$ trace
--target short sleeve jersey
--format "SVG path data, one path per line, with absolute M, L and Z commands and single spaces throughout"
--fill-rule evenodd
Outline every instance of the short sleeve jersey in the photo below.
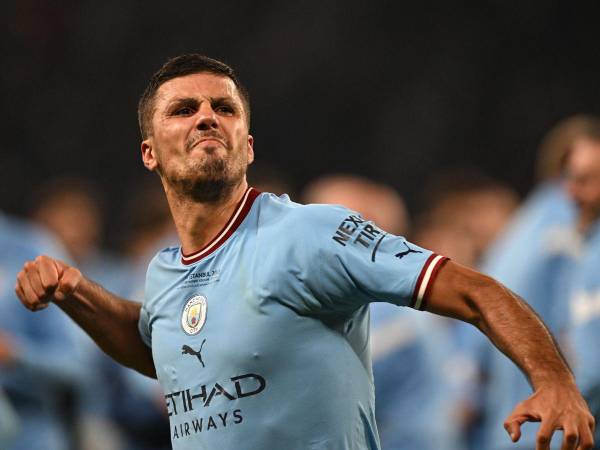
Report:
M 380 449 L 374 414 L 374 393 L 368 332 L 370 302 L 383 301 L 422 309 L 444 258 L 389 234 L 345 208 L 328 205 L 298 205 L 287 198 L 248 189 L 228 223 L 213 241 L 193 255 L 183 255 L 180 248 L 168 248 L 156 255 L 148 269 L 145 299 L 139 323 L 141 337 L 151 348 L 159 382 L 165 392 L 173 449 L 266 449 L 305 450 Z

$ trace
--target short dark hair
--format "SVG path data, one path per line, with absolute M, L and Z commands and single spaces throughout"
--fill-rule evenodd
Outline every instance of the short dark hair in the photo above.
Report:
M 213 74 L 220 75 L 230 78 L 234 83 L 242 101 L 248 126 L 250 126 L 250 102 L 248 90 L 241 83 L 232 68 L 222 62 L 200 54 L 184 54 L 168 60 L 151 78 L 138 103 L 138 121 L 142 138 L 145 139 L 152 133 L 152 119 L 154 111 L 154 106 L 156 94 L 161 85 L 172 79 L 188 75 L 205 72 Z

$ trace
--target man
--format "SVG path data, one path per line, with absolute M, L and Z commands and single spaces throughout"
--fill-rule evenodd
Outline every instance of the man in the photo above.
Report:
M 600 281 L 598 275 L 600 264 L 600 122 L 596 120 L 596 126 L 574 141 L 566 160 L 566 183 L 569 195 L 575 202 L 578 210 L 577 223 L 577 231 L 583 242 L 583 250 L 576 273 L 570 303 L 571 317 L 569 334 L 574 355 L 574 363 L 578 384 L 589 403 L 596 420 L 600 417 L 600 355 L 598 351 L 598 340 L 600 336 Z M 598 432 L 596 432 L 596 449 L 600 448 L 598 444 Z
M 478 170 L 465 166 L 432 174 L 430 178 L 424 185 L 419 215 L 417 216 L 414 240 L 419 244 L 449 256 L 453 255 L 440 251 L 447 248 L 449 252 L 455 252 L 462 261 L 452 257 L 452 259 L 470 267 L 476 267 L 482 256 L 506 226 L 518 205 L 518 196 L 510 187 Z
M 573 228 L 576 213 L 573 203 L 564 192 L 563 177 L 565 155 L 575 140 L 586 134 L 597 125 L 597 119 L 586 116 L 574 116 L 561 121 L 548 132 L 541 142 L 537 163 L 541 177 L 540 183 L 527 198 L 505 231 L 489 250 L 480 268 L 483 272 L 497 279 L 526 300 L 529 304 L 542 318 L 552 332 L 560 336 L 568 318 L 566 301 L 571 281 L 571 275 L 576 263 L 578 246 Z M 468 342 L 473 348 L 484 373 L 485 383 L 482 387 L 483 439 L 487 450 L 530 450 L 535 447 L 536 427 L 525 427 L 519 445 L 513 446 L 506 442 L 504 432 L 497 424 L 510 412 L 516 402 L 530 393 L 530 387 L 520 371 L 501 354 L 487 344 L 479 333 L 468 329 L 470 338 Z M 560 442 L 553 442 L 552 449 L 560 449 Z
M 222 448 L 241 449 L 378 449 L 379 445 L 374 417 L 372 376 L 368 340 L 368 303 L 379 299 L 461 319 L 477 325 L 524 370 L 537 392 L 516 407 L 505 423 L 512 440 L 518 440 L 522 422 L 541 419 L 538 449 L 545 449 L 554 429 L 564 428 L 564 449 L 590 449 L 593 420 L 577 389 L 571 373 L 542 322 L 521 300 L 492 280 L 391 235 L 344 208 L 321 205 L 300 206 L 283 197 L 261 194 L 246 185 L 246 169 L 253 159 L 254 138 L 249 134 L 250 112 L 247 93 L 229 66 L 199 55 L 186 55 L 170 60 L 155 74 L 140 101 L 139 115 L 143 141 L 141 147 L 144 166 L 160 175 L 182 246 L 161 251 L 149 265 L 144 306 L 118 298 L 82 276 L 77 269 L 45 256 L 25 265 L 15 289 L 25 306 L 35 312 L 54 302 L 82 326 L 104 350 L 120 362 L 150 376 L 156 376 L 164 390 L 171 421 L 171 436 L 174 449 Z
M 173 229 L 167 202 L 156 198 L 157 191 L 162 196 L 162 188 L 152 180 L 154 189 L 147 193 L 147 187 L 138 187 L 135 198 L 129 201 L 126 209 L 131 215 L 129 227 L 131 231 L 125 240 L 127 259 L 121 258 L 102 249 L 100 244 L 103 228 L 102 202 L 93 186 L 83 180 L 69 177 L 51 180 L 41 185 L 32 208 L 32 218 L 52 232 L 64 246 L 70 257 L 83 272 L 117 295 L 141 298 L 148 263 L 157 250 L 166 246 L 155 242 Z M 81 406 L 78 412 L 80 445 L 85 448 L 96 448 L 101 442 L 102 448 L 110 448 L 120 441 L 124 450 L 159 450 L 171 447 L 163 398 L 157 382 L 119 365 L 103 353 L 87 335 L 81 333 L 79 344 L 85 357 L 85 363 L 94 377 L 81 385 Z
M 318 178 L 307 185 L 302 192 L 302 203 L 338 204 L 360 213 L 364 218 L 375 222 L 382 228 L 394 234 L 406 236 L 409 230 L 409 215 L 404 200 L 393 188 L 356 175 L 344 174 L 330 174 Z
M 109 404 L 109 414 L 118 427 L 121 437 L 125 443 L 122 450 L 163 450 L 171 448 L 169 425 L 162 390 L 155 379 L 151 379 L 118 364 L 103 355 L 104 382 L 111 387 L 108 394 Z M 162 187 L 154 178 L 146 180 L 138 180 L 125 204 L 125 210 L 129 213 L 123 228 L 124 249 L 127 285 L 114 292 L 130 298 L 143 298 L 146 272 L 149 263 L 157 251 L 178 241 L 175 232 L 168 205 L 162 191 Z
M 518 202 L 515 192 L 504 184 L 475 169 L 464 166 L 434 174 L 425 185 L 420 206 L 421 212 L 417 218 L 412 238 L 417 245 L 430 249 L 468 267 L 476 268 L 482 256 L 504 228 L 514 212 Z M 480 344 L 486 349 L 493 350 L 482 334 L 466 323 L 454 321 L 447 327 L 451 330 L 452 351 L 446 350 L 446 358 L 451 366 L 457 392 L 452 412 L 464 442 L 463 449 L 492 450 L 491 443 L 483 439 L 483 423 L 481 385 L 485 378 L 479 368 L 478 349 Z M 516 401 L 509 400 L 510 408 L 493 421 L 494 430 L 501 435 L 502 445 L 512 448 L 517 446 L 507 440 L 505 432 L 500 425 L 513 406 L 532 392 L 529 387 Z M 520 381 L 527 382 L 516 366 L 503 355 L 497 352 L 505 363 L 519 374 Z M 524 446 L 522 435 L 518 446 Z
M 35 448 L 42 448 L 50 450 L 61 450 L 71 448 L 73 444 L 71 436 L 74 427 L 72 411 L 73 404 L 78 388 L 89 379 L 89 373 L 81 363 L 84 359 L 79 347 L 77 335 L 82 333 L 64 314 L 53 308 L 33 317 L 19 305 L 15 298 L 13 283 L 23 263 L 41 253 L 66 258 L 64 251 L 51 235 L 28 222 L 0 213 L 0 388 L 13 406 L 20 425 L 9 443 L 3 443 L 0 448 L 10 450 L 21 450 Z

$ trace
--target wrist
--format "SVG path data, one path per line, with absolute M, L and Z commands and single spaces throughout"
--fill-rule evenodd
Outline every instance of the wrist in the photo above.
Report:
M 553 388 L 559 385 L 566 387 L 564 388 L 572 387 L 577 390 L 576 382 L 573 374 L 568 370 L 558 372 L 554 372 L 549 374 L 537 375 L 536 377 L 532 377 L 531 380 L 533 387 L 536 391 L 546 388 Z

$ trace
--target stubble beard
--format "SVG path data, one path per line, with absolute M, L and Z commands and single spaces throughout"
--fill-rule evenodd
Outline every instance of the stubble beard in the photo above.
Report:
M 242 180 L 245 172 L 243 163 L 235 165 L 235 161 L 229 161 L 229 155 L 222 157 L 217 156 L 215 149 L 207 149 L 205 158 L 201 161 L 194 161 L 185 169 L 176 173 L 166 176 L 168 184 L 172 186 L 178 197 L 188 199 L 200 203 L 218 203 L 227 198 Z

